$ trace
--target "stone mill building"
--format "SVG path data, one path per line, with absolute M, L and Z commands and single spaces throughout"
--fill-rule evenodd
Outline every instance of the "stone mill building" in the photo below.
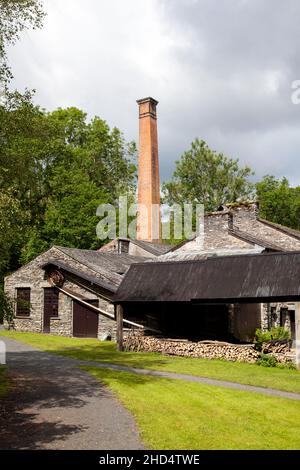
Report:
M 67 336 L 99 338 L 115 337 L 115 312 L 114 301 L 124 304 L 124 327 L 143 327 L 153 329 L 169 337 L 181 337 L 189 339 L 207 339 L 251 342 L 256 328 L 282 325 L 290 331 L 295 338 L 296 322 L 295 316 L 297 296 L 276 294 L 264 296 L 262 292 L 254 297 L 230 297 L 230 290 L 242 281 L 242 290 L 247 288 L 248 266 L 253 265 L 252 276 L 259 276 L 260 261 L 266 259 L 265 267 L 282 262 L 287 270 L 289 265 L 281 255 L 300 252 L 300 232 L 260 219 L 258 203 L 252 202 L 229 204 L 222 207 L 216 212 L 205 215 L 204 242 L 200 247 L 196 239 L 174 246 L 167 245 L 161 241 L 160 205 L 160 190 L 157 127 L 157 101 L 150 97 L 138 101 L 140 130 L 138 181 L 138 202 L 148 209 L 147 218 L 141 210 L 137 219 L 137 239 L 119 238 L 111 241 L 97 251 L 55 246 L 5 278 L 5 291 L 14 300 L 15 312 L 15 329 L 22 331 L 41 332 Z M 178 296 L 167 298 L 167 288 L 180 292 L 180 274 L 185 273 L 184 282 L 196 288 L 198 299 L 191 299 L 188 303 Z M 209 298 L 204 299 L 201 293 L 208 292 L 206 276 L 218 276 L 218 283 Z M 217 274 L 208 260 L 217 260 L 219 268 Z M 236 281 L 230 266 L 239 268 L 239 277 Z M 221 301 L 223 289 L 227 297 Z M 159 286 L 154 278 L 162 280 Z M 243 259 L 249 260 L 244 265 Z M 166 291 L 161 291 L 163 284 Z

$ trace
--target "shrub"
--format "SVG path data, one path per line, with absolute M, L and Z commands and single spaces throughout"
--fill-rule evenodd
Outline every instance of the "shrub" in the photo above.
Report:
M 9 297 L 3 290 L 4 289 L 0 289 L 0 323 L 6 321 L 9 329 L 14 328 L 14 307 L 13 302 Z
M 284 363 L 280 363 L 274 356 L 267 354 L 262 354 L 256 363 L 256 364 L 265 367 L 276 367 L 282 369 L 295 370 L 296 368 L 295 364 L 291 361 L 288 361 Z
M 265 367 L 275 367 L 278 365 L 278 361 L 277 360 L 274 356 L 263 354 L 261 354 L 261 356 L 259 360 L 258 359 L 257 364 L 262 366 Z
M 272 330 L 265 331 L 265 332 L 260 329 L 257 329 L 255 333 L 255 337 L 254 342 L 256 346 L 259 351 L 261 349 L 261 345 L 265 342 L 272 341 L 288 341 L 290 338 L 290 332 L 283 327 L 274 327 L 270 329 Z
M 281 363 L 277 363 L 277 366 L 275 367 L 282 369 L 295 370 L 297 369 L 295 364 L 291 361 L 287 361 L 289 362 Z

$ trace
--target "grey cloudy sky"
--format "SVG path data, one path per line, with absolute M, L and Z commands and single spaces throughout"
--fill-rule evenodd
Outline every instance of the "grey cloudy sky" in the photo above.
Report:
M 87 111 L 90 116 L 96 114 L 123 130 L 127 139 L 138 139 L 137 106 L 134 100 L 150 95 L 159 100 L 159 130 L 160 162 L 162 179 L 169 178 L 174 168 L 174 163 L 195 137 L 205 139 L 210 147 L 250 165 L 259 177 L 266 174 L 289 177 L 293 184 L 300 184 L 300 105 L 293 105 L 291 99 L 291 83 L 300 78 L 300 0 L 44 0 L 45 9 L 48 13 L 43 30 L 26 32 L 19 43 L 8 51 L 15 78 L 13 85 L 19 89 L 26 87 L 37 89 L 35 101 L 49 110 L 59 107 L 76 106 Z

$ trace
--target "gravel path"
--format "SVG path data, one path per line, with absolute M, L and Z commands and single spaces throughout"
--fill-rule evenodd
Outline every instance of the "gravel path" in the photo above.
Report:
M 296 393 L 278 390 L 276 389 L 260 387 L 231 382 L 220 380 L 183 374 L 150 370 L 133 368 L 129 367 L 105 363 L 93 362 L 82 362 L 78 361 L 81 365 L 85 365 L 95 367 L 105 368 L 128 372 L 144 375 L 156 376 L 164 378 L 175 379 L 201 383 L 214 386 L 218 386 L 243 391 L 259 393 L 259 394 L 275 396 L 297 400 L 300 400 L 300 394 Z
M 78 361 L 45 353 L 26 345 L 7 338 L 0 337 L 6 343 L 7 351 L 7 365 L 16 385 L 6 400 L 1 400 L 0 419 L 0 449 L 107 449 L 142 449 L 143 445 L 139 437 L 133 418 L 116 399 L 107 388 L 103 386 L 94 378 L 84 371 L 78 369 Z

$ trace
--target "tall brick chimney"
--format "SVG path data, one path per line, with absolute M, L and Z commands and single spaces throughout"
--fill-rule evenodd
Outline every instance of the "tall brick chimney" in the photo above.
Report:
M 137 234 L 137 239 L 152 242 L 161 242 L 161 237 L 160 199 L 160 182 L 159 173 L 158 150 L 157 123 L 156 107 L 158 102 L 150 97 L 137 100 L 139 107 L 139 150 L 138 173 L 138 199 Z

